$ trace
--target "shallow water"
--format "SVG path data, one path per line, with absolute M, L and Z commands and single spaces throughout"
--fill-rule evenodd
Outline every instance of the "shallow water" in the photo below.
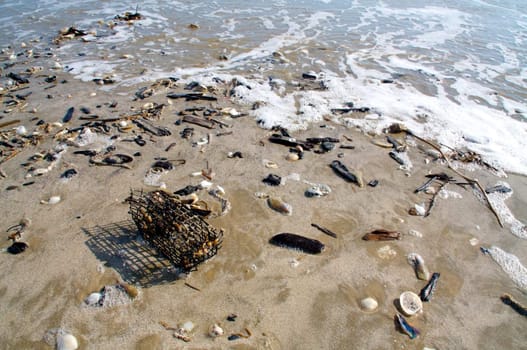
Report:
M 264 107 L 251 113 L 266 127 L 280 124 L 291 129 L 306 128 L 346 102 L 352 102 L 358 107 L 370 107 L 370 113 L 363 117 L 333 116 L 336 120 L 368 130 L 378 131 L 393 121 L 401 121 L 422 135 L 434 138 L 451 147 L 465 146 L 485 156 L 488 161 L 510 172 L 527 174 L 527 156 L 525 152 L 527 65 L 527 5 L 522 1 L 431 1 L 423 5 L 417 1 L 385 1 L 380 4 L 366 1 L 253 1 L 250 6 L 238 1 L 206 1 L 197 3 L 158 1 L 129 2 L 123 1 L 87 1 L 79 3 L 56 1 L 20 1 L 1 4 L 0 46 L 12 45 L 17 53 L 21 42 L 39 38 L 36 51 L 53 52 L 66 71 L 83 81 L 112 75 L 117 84 L 102 87 L 118 91 L 132 85 L 168 76 L 209 81 L 214 77 L 228 80 L 238 75 L 250 89 L 238 86 L 235 96 L 243 103 L 265 102 Z M 59 29 L 72 26 L 91 32 L 86 41 L 76 40 L 65 41 L 60 47 L 49 44 Z M 327 90 L 304 92 L 296 89 L 306 71 L 315 72 Z M 112 21 L 116 15 L 137 10 L 144 18 L 131 25 L 120 23 L 111 28 L 104 24 Z M 190 29 L 188 24 L 197 24 L 199 29 Z

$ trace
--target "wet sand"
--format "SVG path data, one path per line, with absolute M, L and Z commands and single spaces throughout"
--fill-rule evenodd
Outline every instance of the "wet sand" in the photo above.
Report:
M 308 130 L 293 133 L 294 138 L 334 137 L 356 149 L 335 149 L 327 153 L 306 152 L 303 160 L 287 162 L 288 147 L 268 142 L 271 131 L 259 128 L 252 117 L 215 116 L 230 127 L 210 129 L 184 123 L 176 126 L 179 111 L 192 106 L 231 107 L 248 114 L 250 106 L 239 105 L 222 95 L 222 84 L 218 84 L 218 102 L 166 100 L 167 92 L 184 92 L 181 82 L 144 100 L 132 101 L 138 87 L 118 88 L 106 93 L 93 83 L 76 81 L 66 74 L 46 70 L 30 78 L 28 104 L 24 111 L 5 112 L 0 122 L 18 119 L 22 122 L 1 131 L 23 124 L 32 133 L 38 120 L 59 122 L 71 105 L 76 113 L 66 127 L 71 129 L 82 125 L 81 105 L 103 118 L 129 115 L 149 101 L 168 104 L 155 124 L 170 129 L 170 137 L 149 136 L 137 128 L 122 134 L 113 125 L 109 135 L 117 135 L 114 153 L 140 154 L 130 164 L 131 169 L 90 165 L 87 157 L 72 152 L 92 148 L 69 146 L 54 169 L 39 177 L 26 178 L 28 166 L 20 166 L 36 153 L 50 150 L 58 144 L 52 136 L 62 128 L 56 127 L 36 146 L 30 146 L 0 166 L 7 177 L 0 179 L 0 195 L 4 215 L 0 222 L 3 232 L 25 217 L 32 222 L 21 237 L 30 247 L 20 255 L 0 254 L 1 337 L 7 349 L 53 349 L 43 338 L 47 332 L 61 328 L 75 335 L 83 349 L 168 349 L 177 348 L 200 349 L 399 349 L 446 348 L 467 349 L 522 348 L 527 341 L 523 318 L 498 299 L 507 292 L 525 304 L 526 296 L 489 257 L 482 254 L 478 247 L 496 245 L 526 261 L 525 242 L 501 227 L 487 205 L 477 199 L 472 190 L 449 184 L 446 189 L 459 193 L 463 198 L 438 199 L 429 217 L 410 216 L 407 211 L 415 204 L 427 203 L 431 196 L 412 192 L 426 180 L 425 174 L 443 172 L 456 176 L 441 161 L 424 162 L 427 157 L 417 146 L 425 144 L 408 137 L 408 152 L 414 168 L 409 171 L 400 170 L 387 149 L 372 144 L 372 136 L 330 121 L 311 126 Z M 132 189 L 155 190 L 143 182 L 156 157 L 187 161 L 161 177 L 169 193 L 205 179 L 189 175 L 206 168 L 214 169 L 213 184 L 222 186 L 233 208 L 225 215 L 206 220 L 215 227 L 225 229 L 223 244 L 217 255 L 187 275 L 179 275 L 138 237 L 125 201 Z M 422 332 L 413 340 L 395 328 L 396 300 L 404 290 L 418 292 L 427 282 L 418 280 L 406 257 L 412 251 L 422 256 L 431 272 L 442 273 L 431 302 L 424 303 L 424 312 L 407 320 Z M 507 181 L 516 193 L 506 202 L 519 221 L 527 222 L 527 178 L 513 175 L 503 180 L 483 169 L 472 171 L 460 170 L 488 187 L 500 180 Z M 120 280 L 139 287 L 139 296 L 127 304 L 108 308 L 87 307 L 83 301 L 89 294 Z M 327 247 L 320 255 L 311 255 L 270 245 L 267 241 L 279 232 L 292 232 L 322 241 Z M 361 188 L 338 177 L 328 165 L 335 159 L 363 173 L 364 181 L 379 180 L 378 186 Z M 280 197 L 294 208 L 291 217 L 270 210 L 265 199 L 255 197 L 257 191 Z M 159 324 L 161 320 L 175 327 L 191 320 L 195 325 L 189 344 L 177 339 Z M 362 241 L 363 234 L 378 228 L 400 231 L 401 240 L 389 242 Z M 303 181 L 328 184 L 333 192 L 322 198 L 308 198 L 303 194 L 309 186 Z M 266 186 L 261 180 L 271 173 L 284 177 L 296 173 L 301 178 L 276 187 Z M 361 298 L 374 297 L 380 305 L 374 312 L 363 312 L 359 306 Z M 69 82 L 50 89 L 43 79 L 48 74 Z M 206 333 L 215 322 L 225 330 L 225 335 L 214 339 Z M 217 211 L 218 202 L 202 190 L 197 195 Z M 327 227 L 338 235 L 336 239 L 319 232 L 311 223 Z M 71 167 L 79 174 L 64 182 L 59 175 Z M 195 135 L 185 140 L 179 134 L 186 127 L 194 127 Z M 39 204 L 57 194 L 62 198 L 58 205 Z M 191 144 L 210 134 L 210 144 L 198 147 Z M 147 141 L 144 148 L 130 141 L 139 134 Z M 262 165 L 266 158 L 279 166 L 273 170 Z M 241 151 L 244 158 L 227 158 L 228 152 Z M 233 334 L 249 335 L 251 336 L 230 341 L 226 338 Z M 411 229 L 422 233 L 422 239 L 408 234 Z M 226 320 L 229 314 L 237 314 L 234 322 Z M 115 108 L 107 107 L 111 101 L 119 102 Z M 233 132 L 229 135 L 217 136 L 218 132 Z M 475 237 L 479 242 L 473 246 L 469 241 Z M 381 247 L 392 254 L 379 254 Z M 0 247 L 9 247 L 7 239 Z M 164 151 L 174 141 L 176 146 Z

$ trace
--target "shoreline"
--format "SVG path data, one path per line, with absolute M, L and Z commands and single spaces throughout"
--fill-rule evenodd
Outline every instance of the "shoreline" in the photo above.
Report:
M 72 153 L 98 145 L 69 146 L 53 168 L 43 175 L 26 178 L 28 167 L 19 166 L 37 152 L 52 150 L 57 143 L 52 136 L 65 127 L 56 127 L 36 146 L 29 146 L 0 166 L 8 177 L 0 179 L 5 218 L 1 224 L 4 230 L 26 218 L 32 221 L 21 237 L 29 244 L 28 250 L 18 255 L 1 254 L 0 267 L 5 276 L 0 285 L 3 319 L 2 334 L 8 348 L 54 348 L 42 340 L 49 330 L 61 328 L 75 335 L 83 348 L 249 348 L 424 348 L 492 348 L 499 345 L 517 349 L 526 341 L 519 315 L 498 299 L 505 292 L 524 302 L 525 295 L 490 258 L 479 252 L 479 246 L 497 245 L 526 263 L 523 242 L 506 227 L 501 229 L 491 211 L 469 191 L 450 184 L 446 188 L 461 194 L 462 198 L 439 199 L 428 218 L 408 215 L 412 205 L 428 202 L 429 196 L 412 192 L 426 180 L 425 174 L 450 171 L 438 161 L 425 163 L 426 156 L 416 148 L 419 142 L 410 140 L 407 152 L 413 164 L 409 177 L 387 153 L 391 150 L 374 145 L 371 136 L 329 121 L 292 134 L 293 138 L 334 137 L 355 149 L 336 149 L 322 154 L 304 151 L 304 159 L 292 162 L 286 160 L 289 148 L 268 142 L 271 131 L 259 128 L 250 116 L 233 118 L 223 114 L 213 117 L 231 127 L 208 129 L 186 123 L 175 125 L 180 110 L 197 105 L 218 109 L 232 107 L 245 114 L 249 108 L 219 96 L 219 102 L 167 102 L 167 92 L 185 92 L 180 83 L 143 100 L 131 101 L 137 89 L 130 88 L 127 95 L 103 92 L 95 84 L 80 82 L 63 73 L 45 71 L 31 78 L 27 109 L 37 108 L 37 113 L 17 112 L 6 113 L 0 122 L 17 119 L 32 133 L 39 118 L 49 123 L 60 121 L 69 107 L 76 107 L 73 117 L 66 127 L 73 129 L 90 120 L 79 121 L 81 105 L 106 118 L 135 113 L 147 102 L 166 103 L 160 119 L 152 123 L 170 129 L 171 136 L 149 136 L 138 128 L 122 133 L 113 125 L 109 135 L 118 135 L 113 153 L 132 154 L 140 151 L 127 168 L 91 165 L 87 156 Z M 222 246 L 217 255 L 184 278 L 177 279 L 166 266 L 153 279 L 155 283 L 142 286 L 133 272 L 143 251 L 135 233 L 122 228 L 103 228 L 117 223 L 130 222 L 127 203 L 123 203 L 132 188 L 156 189 L 145 185 L 144 178 L 157 157 L 186 160 L 160 177 L 170 192 L 206 179 L 189 175 L 207 168 L 214 170 L 213 184 L 222 186 L 233 208 L 225 215 L 206 220 L 214 227 L 226 229 Z M 442 272 L 432 301 L 424 304 L 424 313 L 407 319 L 422 332 L 414 341 L 394 328 L 395 301 L 404 290 L 419 291 L 426 282 L 417 279 L 405 256 L 413 252 L 421 254 L 432 272 Z M 90 294 L 121 279 L 137 285 L 140 295 L 128 304 L 102 308 L 85 307 L 83 300 Z M 320 240 L 327 247 L 319 256 L 312 256 L 270 245 L 267 241 L 279 232 L 291 232 Z M 506 179 L 515 191 L 507 203 L 520 221 L 527 222 L 527 177 L 511 175 Z M 338 177 L 328 165 L 336 160 L 362 173 L 365 183 L 377 179 L 378 187 L 359 187 Z M 189 344 L 175 338 L 159 324 L 160 320 L 176 327 L 190 320 L 196 325 Z M 400 231 L 401 240 L 390 242 L 367 242 L 360 239 L 366 232 L 381 228 Z M 280 197 L 294 208 L 290 217 L 271 210 L 264 199 L 255 198 L 256 191 Z M 333 190 L 328 196 L 307 199 L 305 182 L 325 183 Z M 273 188 L 261 182 L 270 173 L 285 177 L 298 173 L 300 180 L 289 179 L 285 184 Z M 468 173 L 490 187 L 501 179 L 482 169 Z M 361 299 L 374 296 L 380 306 L 373 314 L 362 311 L 358 305 Z M 68 82 L 49 89 L 43 81 L 48 72 Z M 207 335 L 210 326 L 218 322 L 227 334 L 214 339 Z M 336 240 L 310 226 L 314 222 L 337 233 Z M 72 167 L 79 173 L 68 181 L 60 181 L 60 174 Z M 243 332 L 246 327 L 253 335 L 230 342 L 226 336 Z M 218 211 L 218 202 L 203 191 L 197 194 Z M 179 133 L 188 126 L 195 129 L 191 139 L 183 139 Z M 62 198 L 58 204 L 39 204 L 57 194 Z M 100 233 L 109 247 L 96 249 Z M 228 152 L 241 151 L 244 158 L 227 158 Z M 264 167 L 264 159 L 277 163 L 278 169 Z M 134 141 L 140 134 L 147 143 L 142 147 Z M 210 144 L 192 147 L 203 138 L 209 138 Z M 411 230 L 422 232 L 422 239 L 408 234 Z M 225 320 L 232 312 L 238 316 L 234 322 Z M 36 161 L 34 166 L 46 166 L 47 161 Z M 473 237 L 479 241 L 475 246 L 469 242 Z M 231 135 L 215 135 L 230 130 Z M 112 142 L 106 138 L 99 145 Z

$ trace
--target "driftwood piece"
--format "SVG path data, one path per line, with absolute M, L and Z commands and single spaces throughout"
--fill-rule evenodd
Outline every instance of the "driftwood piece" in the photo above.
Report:
M 439 152 L 444 160 L 446 161 L 448 167 L 455 173 L 468 182 L 472 185 L 476 185 L 482 194 L 486 201 L 490 209 L 496 217 L 498 222 L 501 227 L 504 227 L 503 223 L 499 215 L 494 207 L 491 202 L 485 190 L 479 182 L 478 180 L 470 178 L 454 168 L 451 163 L 448 157 L 444 153 L 441 148 L 432 142 L 425 139 L 417 135 L 413 132 L 404 126 L 400 124 L 392 124 L 387 130 L 394 133 L 400 132 L 404 132 L 409 135 L 414 137 L 419 140 L 427 144 Z
M 215 127 L 215 122 L 211 121 L 201 118 L 188 115 L 184 115 L 186 116 L 183 116 L 182 121 L 204 127 L 210 129 L 216 128 Z

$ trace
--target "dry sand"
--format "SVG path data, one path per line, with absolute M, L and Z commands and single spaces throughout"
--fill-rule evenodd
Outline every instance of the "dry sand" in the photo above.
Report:
M 270 131 L 259 128 L 251 117 L 216 117 L 231 127 L 211 130 L 187 124 L 175 125 L 180 110 L 192 106 L 235 107 L 245 113 L 247 108 L 222 97 L 216 102 L 172 102 L 154 123 L 168 127 L 172 136 L 151 138 L 136 128 L 130 133 L 119 133 L 114 126 L 109 135 L 118 135 L 115 153 L 140 154 L 131 164 L 131 169 L 90 165 L 87 156 L 73 154 L 76 150 L 92 148 L 69 146 L 55 168 L 41 176 L 25 179 L 28 166 L 20 166 L 36 153 L 49 150 L 57 145 L 52 136 L 62 128 L 55 128 L 36 146 L 30 146 L 0 166 L 7 178 L 0 178 L 2 210 L 0 229 L 5 231 L 25 217 L 31 221 L 22 238 L 30 248 L 20 255 L 0 254 L 0 336 L 6 349 L 52 349 L 43 337 L 59 327 L 75 335 L 82 349 L 412 349 L 521 349 L 526 345 L 525 319 L 500 301 L 500 294 L 509 293 L 525 304 L 526 296 L 489 257 L 482 254 L 478 247 L 496 245 L 526 261 L 525 242 L 512 235 L 508 227 L 501 228 L 486 204 L 478 200 L 472 190 L 448 184 L 447 189 L 459 193 L 463 198 L 439 199 L 428 218 L 408 215 L 408 210 L 416 203 L 427 203 L 431 196 L 413 193 L 429 172 L 452 172 L 440 161 L 425 162 L 426 157 L 411 140 L 408 154 L 414 166 L 409 172 L 401 171 L 386 149 L 372 144 L 371 137 L 351 128 L 329 122 L 292 135 L 297 138 L 325 136 L 339 138 L 342 143 L 355 145 L 355 149 L 337 149 L 321 155 L 306 151 L 304 159 L 292 163 L 285 160 L 289 148 L 268 142 Z M 225 229 L 223 245 L 216 257 L 198 266 L 198 270 L 179 277 L 165 260 L 142 243 L 128 213 L 128 206 L 124 201 L 133 189 L 155 190 L 142 181 L 157 156 L 187 161 L 161 177 L 170 192 L 204 180 L 189 174 L 208 167 L 216 172 L 212 182 L 223 187 L 233 209 L 225 215 L 207 220 L 212 226 Z M 144 101 L 132 101 L 137 88 L 117 88 L 109 94 L 93 83 L 83 83 L 56 72 L 43 72 L 69 81 L 47 90 L 42 76 L 31 78 L 27 108 L 4 115 L 0 122 L 16 119 L 32 133 L 38 120 L 60 121 L 70 106 L 77 108 L 68 129 L 81 125 L 79 107 L 86 106 L 102 118 L 128 115 L 148 102 L 167 103 L 166 92 L 183 90 L 182 83 L 170 90 L 162 89 Z M 436 292 L 422 313 L 407 320 L 422 332 L 414 341 L 396 329 L 393 319 L 397 311 L 395 300 L 406 289 L 417 293 L 427 283 L 417 279 L 405 256 L 413 251 L 421 255 L 432 272 L 441 272 Z M 86 307 L 82 301 L 91 293 L 122 279 L 139 287 L 139 296 L 128 304 L 105 308 Z M 267 241 L 279 232 L 292 232 L 323 241 L 327 248 L 321 255 L 311 255 L 270 245 Z M 527 178 L 511 175 L 506 180 L 516 192 L 507 203 L 520 222 L 527 221 Z M 366 182 L 377 178 L 379 186 L 361 188 L 338 177 L 328 165 L 335 159 L 362 172 Z M 269 209 L 265 200 L 256 198 L 256 191 L 276 195 L 292 205 L 294 214 L 286 216 Z M 363 234 L 379 227 L 402 232 L 401 239 L 393 242 L 362 241 Z M 189 344 L 177 339 L 159 324 L 161 320 L 175 327 L 189 320 L 195 324 Z M 307 198 L 305 181 L 329 184 L 333 192 L 322 198 Z M 297 172 L 301 181 L 290 180 L 275 188 L 261 182 L 270 172 L 284 177 Z M 487 185 L 494 185 L 499 178 L 482 169 L 466 173 Z M 360 310 L 359 301 L 369 295 L 379 302 L 378 310 L 368 313 Z M 214 339 L 207 335 L 209 327 L 217 322 L 225 331 L 225 335 Z M 79 174 L 66 182 L 59 179 L 61 172 L 74 167 Z M 339 234 L 333 239 L 310 226 L 314 222 Z M 195 134 L 190 141 L 179 136 L 181 129 L 194 126 Z M 199 196 L 217 210 L 217 201 L 202 190 Z M 143 148 L 130 141 L 139 133 L 148 141 Z M 200 147 L 191 144 L 210 133 L 210 144 Z M 249 329 L 251 337 L 230 341 L 226 337 L 236 333 L 245 334 Z M 39 203 L 60 194 L 61 202 L 52 206 Z M 262 164 L 264 158 L 276 162 L 279 168 L 270 170 Z M 230 151 L 242 151 L 243 158 L 227 158 Z M 387 246 L 393 255 L 381 257 L 378 250 Z M 422 232 L 422 238 L 407 234 L 411 230 Z M 238 315 L 234 322 L 226 320 L 229 313 Z M 110 101 L 118 101 L 116 109 L 107 107 Z M 217 132 L 233 131 L 231 135 L 216 136 Z M 164 151 L 171 142 L 177 143 L 170 151 Z M 474 237 L 479 243 L 469 244 Z M 35 106 L 36 113 L 27 113 Z

